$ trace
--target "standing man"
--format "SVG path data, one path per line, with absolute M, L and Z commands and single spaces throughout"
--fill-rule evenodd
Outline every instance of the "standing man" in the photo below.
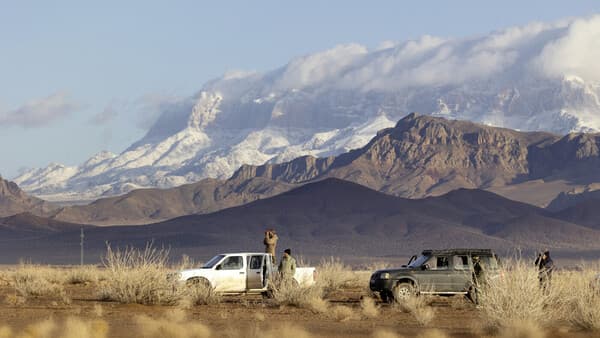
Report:
M 284 250 L 283 256 L 279 264 L 278 270 L 282 281 L 288 283 L 292 281 L 296 271 L 296 261 L 291 255 L 291 249 L 288 248 Z
M 540 284 L 540 286 L 544 292 L 547 293 L 550 286 L 554 264 L 552 259 L 551 259 L 549 251 L 545 250 L 544 252 L 539 254 L 535 262 L 535 263 L 538 268 L 538 277 Z
M 479 256 L 473 256 L 472 258 L 473 266 L 473 270 L 472 274 L 473 284 L 472 294 L 470 293 L 473 302 L 477 305 L 479 304 L 479 297 L 481 293 L 482 289 L 486 287 L 486 281 L 485 270 L 482 262 L 481 261 Z
M 275 253 L 276 251 L 276 246 L 278 239 L 278 237 L 274 229 L 266 229 L 265 234 L 264 240 L 263 242 L 265 246 L 265 253 L 267 253 L 271 255 L 273 265 L 277 264 L 276 263 Z

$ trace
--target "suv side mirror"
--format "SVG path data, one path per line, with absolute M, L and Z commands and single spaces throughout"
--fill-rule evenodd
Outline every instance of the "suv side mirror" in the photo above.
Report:
M 220 264 L 216 266 L 215 269 L 216 270 L 221 270 L 222 269 L 222 265 Z
M 430 268 L 428 264 L 423 264 L 421 267 L 422 270 L 429 270 Z

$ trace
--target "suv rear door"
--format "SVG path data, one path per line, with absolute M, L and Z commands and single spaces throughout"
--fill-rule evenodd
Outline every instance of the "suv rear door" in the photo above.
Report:
M 445 255 L 433 255 L 426 263 L 428 268 L 418 273 L 420 285 L 420 292 L 425 293 L 436 293 L 451 292 L 453 288 L 452 271 L 450 265 L 450 259 L 453 256 Z
M 453 262 L 452 289 L 453 292 L 461 292 L 466 291 L 472 282 L 472 262 L 468 254 L 461 254 L 453 256 Z

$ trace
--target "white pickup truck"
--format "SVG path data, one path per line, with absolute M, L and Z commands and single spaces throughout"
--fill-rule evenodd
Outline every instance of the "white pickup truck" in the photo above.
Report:
M 216 292 L 225 293 L 264 293 L 268 291 L 268 283 L 277 272 L 277 267 L 272 264 L 272 255 L 264 253 L 224 253 L 211 258 L 202 268 L 183 270 L 178 273 L 178 280 L 190 283 L 197 283 L 206 285 L 214 288 Z M 316 271 L 314 267 L 297 267 L 295 272 L 294 279 L 300 286 L 309 286 L 315 284 Z

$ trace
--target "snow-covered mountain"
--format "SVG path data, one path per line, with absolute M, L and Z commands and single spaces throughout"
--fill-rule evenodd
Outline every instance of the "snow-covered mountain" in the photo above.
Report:
M 264 73 L 231 72 L 204 85 L 197 95 L 165 106 L 162 114 L 144 137 L 119 154 L 101 152 L 77 168 L 53 164 L 46 168 L 31 170 L 14 179 L 25 191 L 50 200 L 86 199 L 118 194 L 140 187 L 170 187 L 199 180 L 205 177 L 226 178 L 242 165 L 285 161 L 303 155 L 328 156 L 363 146 L 381 129 L 393 126 L 398 119 L 413 111 L 523 130 L 543 130 L 561 133 L 573 131 L 600 131 L 600 50 L 600 15 L 548 24 L 540 23 L 510 28 L 483 36 L 447 39 L 427 36 L 414 40 L 391 44 L 372 50 L 357 44 L 341 45 L 325 51 L 297 58 L 280 68 Z

